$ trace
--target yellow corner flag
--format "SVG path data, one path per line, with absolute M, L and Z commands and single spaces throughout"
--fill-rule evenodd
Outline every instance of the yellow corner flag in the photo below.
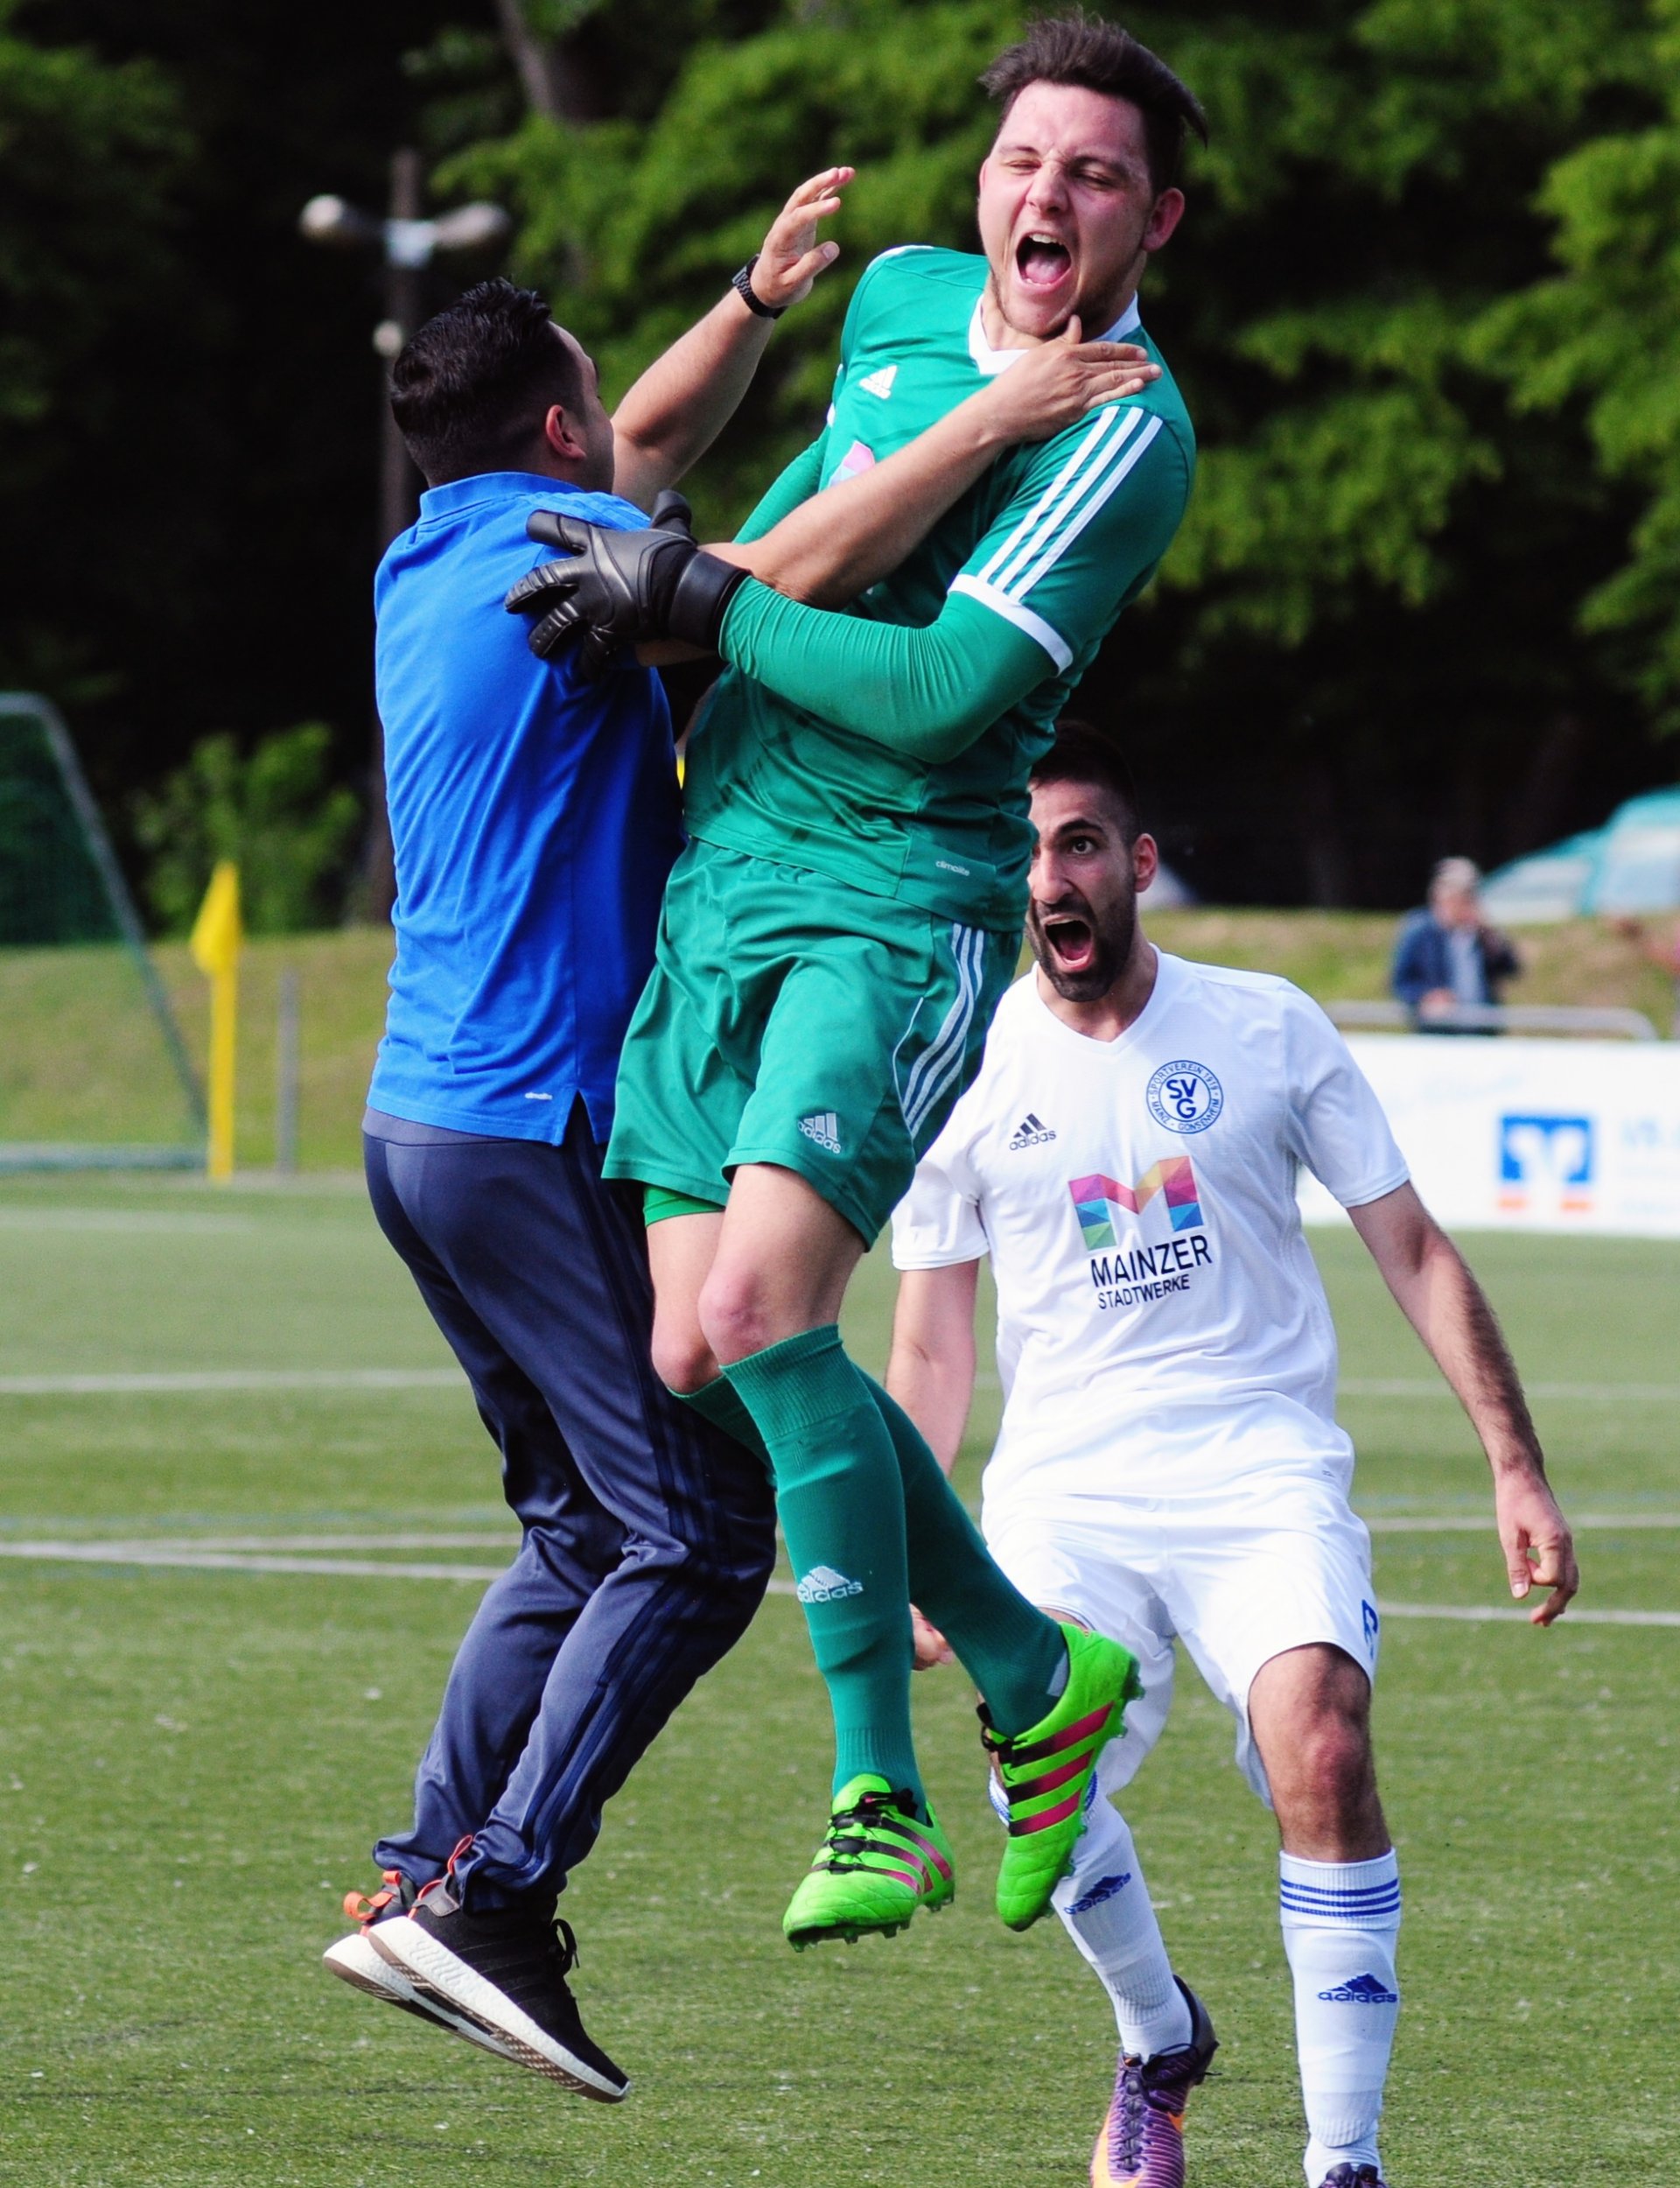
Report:
M 188 941 L 194 964 L 211 981 L 211 1009 L 208 1102 L 209 1123 L 207 1171 L 211 1180 L 225 1181 L 233 1175 L 234 1158 L 238 960 L 242 941 L 238 868 L 234 861 L 219 860 Z

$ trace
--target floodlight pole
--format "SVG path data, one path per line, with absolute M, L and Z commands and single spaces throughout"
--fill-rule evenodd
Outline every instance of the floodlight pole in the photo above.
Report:
M 422 225 L 422 162 L 418 150 L 405 147 L 392 154 L 388 215 L 384 230 L 384 317 L 374 333 L 374 346 L 388 371 L 419 322 L 423 270 L 431 254 L 429 243 L 423 256 L 396 248 L 397 237 L 413 238 Z M 369 816 L 363 851 L 360 893 L 363 915 L 379 921 L 389 917 L 396 894 L 393 843 L 386 791 L 383 727 L 375 705 L 368 775 Z M 413 521 L 417 501 L 418 477 L 394 419 L 382 372 L 379 399 L 381 426 L 378 544 L 379 555 Z
M 420 321 L 423 273 L 436 242 L 423 232 L 432 225 L 422 222 L 423 164 L 418 151 L 405 148 L 392 155 L 389 208 L 384 239 L 384 318 L 374 332 L 374 347 L 388 368 Z M 380 396 L 382 437 L 379 539 L 380 553 L 413 521 L 416 500 L 417 476 L 396 424 L 382 382 Z M 399 237 L 407 242 L 407 249 L 399 247 Z
M 508 214 L 497 206 L 479 201 L 429 220 L 423 215 L 424 166 L 419 151 L 403 147 L 392 154 L 388 214 L 382 220 L 334 196 L 318 196 L 304 206 L 298 223 L 306 240 L 333 247 L 377 247 L 383 257 L 383 317 L 373 333 L 374 347 L 388 370 L 420 321 L 424 303 L 424 273 L 437 254 L 480 249 L 503 240 L 512 226 Z M 359 894 L 364 916 L 388 918 L 396 896 L 394 861 L 385 788 L 382 727 L 375 712 L 368 782 L 370 808 Z M 379 428 L 378 550 L 380 553 L 413 521 L 419 480 L 389 410 L 385 373 L 381 375 Z

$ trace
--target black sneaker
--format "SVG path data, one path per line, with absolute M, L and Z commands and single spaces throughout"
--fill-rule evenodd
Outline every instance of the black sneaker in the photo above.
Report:
M 345 1912 L 359 1925 L 356 1931 L 328 1948 L 322 1957 L 327 1970 L 366 1995 L 391 2004 L 435 2026 L 440 2026 L 498 2057 L 514 2058 L 500 2038 L 412 1981 L 402 1967 L 382 1957 L 369 1941 L 368 1932 L 377 1923 L 402 1918 L 418 1897 L 413 1881 L 398 1871 L 384 1871 L 382 1890 L 370 1897 L 354 1892 L 345 1895 Z
M 1344 2161 L 1331 2169 L 1320 2188 L 1385 2188 L 1376 2166 L 1365 2163 L 1357 2166 Z
M 509 2058 L 598 2102 L 619 2102 L 629 2090 L 629 2079 L 588 2037 L 565 1979 L 578 1957 L 570 1925 L 554 1918 L 551 1905 L 537 1912 L 521 1907 L 474 1912 L 461 1905 L 451 1875 L 423 1889 L 410 1914 L 375 1923 L 365 1935 L 375 1952 L 427 1993 L 487 2032 Z

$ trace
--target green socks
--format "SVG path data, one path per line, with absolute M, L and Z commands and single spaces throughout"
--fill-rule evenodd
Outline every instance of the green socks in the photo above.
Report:
M 864 1378 L 893 1443 L 903 1486 L 912 1601 L 944 1635 L 986 1701 L 993 1727 L 1005 1736 L 1016 1736 L 1046 1716 L 1066 1680 L 1067 1645 L 1057 1623 L 1022 1596 L 995 1563 L 977 1528 L 909 1416 L 878 1385 Z
M 726 1367 L 724 1373 L 761 1434 L 771 1458 L 780 1521 L 818 1666 L 829 1692 L 837 1738 L 834 1792 L 862 1772 L 878 1773 L 894 1789 L 907 1789 L 924 1815 L 926 1804 L 911 1737 L 909 1687 L 912 1656 L 904 1491 L 898 1456 L 871 1386 L 846 1356 L 835 1325 L 799 1334 Z
M 1023 1597 L 995 1564 L 971 1518 L 909 1417 L 880 1386 L 850 1363 L 832 1327 L 802 1334 L 740 1362 L 683 1400 L 771 1467 L 783 1531 L 801 1588 L 813 1645 L 834 1705 L 838 1750 L 836 1789 L 863 1770 L 920 1792 L 900 1665 L 909 1662 L 893 1616 L 882 1620 L 892 1560 L 903 1560 L 903 1591 L 944 1634 L 985 1700 L 995 1729 L 1015 1736 L 1044 1717 L 1067 1675 L 1066 1644 L 1055 1623 Z M 864 1581 L 858 1594 L 823 1593 L 816 1568 L 830 1568 L 829 1589 L 853 1578 Z M 883 1470 L 883 1428 L 896 1480 Z
M 726 1376 L 722 1375 L 692 1392 L 673 1392 L 673 1395 L 756 1456 L 771 1470 L 769 1455 L 763 1440 L 744 1402 Z

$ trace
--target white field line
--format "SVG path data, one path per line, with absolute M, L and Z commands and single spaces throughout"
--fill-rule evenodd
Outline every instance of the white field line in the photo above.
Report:
M 1492 1513 L 1484 1516 L 1458 1514 L 1445 1516 L 1387 1516 L 1367 1518 L 1366 1524 L 1371 1533 L 1403 1533 L 1494 1532 Z M 1680 1514 L 1641 1512 L 1625 1515 L 1597 1513 L 1569 1515 L 1572 1531 L 1659 1531 L 1680 1529 Z
M 27 1560 L 299 1575 L 486 1582 L 498 1578 L 507 1567 L 292 1555 L 217 1550 L 200 1546 L 131 1541 L 106 1543 L 34 1541 L 0 1543 L 0 1557 Z M 1478 1623 L 1526 1623 L 1526 1613 L 1516 1608 L 1394 1603 L 1379 1599 L 1377 1609 L 1385 1617 Z M 1575 1608 L 1567 1614 L 1571 1624 L 1680 1628 L 1680 1612 L 1588 1608 Z M 794 1582 L 772 1579 L 766 1592 L 780 1596 L 794 1596 Z
M 217 1551 L 194 1546 L 127 1542 L 109 1543 L 26 1541 L 0 1543 L 0 1559 L 156 1568 L 166 1567 L 265 1574 L 318 1574 L 339 1577 L 397 1577 L 408 1579 L 492 1581 L 504 1573 L 507 1565 L 472 1565 Z
M 1532 1399 L 1592 1403 L 1680 1404 L 1680 1385 L 1619 1384 L 1531 1381 L 1523 1384 L 1527 1395 Z M 1370 1399 L 1441 1399 L 1457 1403 L 1454 1395 L 1443 1380 L 1428 1378 L 1399 1379 L 1348 1378 L 1340 1382 L 1340 1395 Z
M 1563 1402 L 1680 1405 L 1680 1385 L 1530 1381 L 1523 1385 L 1528 1397 Z M 1339 1396 L 1360 1399 L 1459 1401 L 1442 1378 L 1375 1378 L 1351 1377 L 1340 1380 Z M 994 1392 L 1001 1387 L 996 1371 L 981 1370 L 976 1374 L 976 1389 Z
M 478 1529 L 468 1532 L 383 1532 L 377 1531 L 305 1534 L 271 1533 L 65 1539 L 63 1547 L 98 1553 L 97 1561 L 133 1561 L 157 1553 L 303 1553 L 348 1552 L 477 1550 L 511 1557 L 519 1548 L 519 1538 L 505 1530 Z M 18 1553 L 56 1550 L 60 1543 L 56 1539 L 45 1544 L 25 1543 Z M 9 1553 L 4 1538 L 0 1536 L 0 1554 Z
M 183 1394 L 232 1392 L 327 1392 L 448 1389 L 464 1391 L 468 1387 L 460 1369 L 452 1366 L 435 1368 L 320 1370 L 261 1370 L 236 1369 L 179 1371 L 0 1376 L 0 1397 Z
M 1383 1617 L 1485 1623 L 1528 1623 L 1528 1613 L 1521 1609 L 1490 1606 L 1458 1606 L 1396 1603 L 1378 1599 L 1377 1609 Z M 1606 1609 L 1589 1607 L 1570 1607 L 1562 1622 L 1571 1626 L 1588 1623 L 1622 1626 L 1680 1628 L 1680 1611 Z
M 0 1397 L 167 1395 L 283 1392 L 337 1392 L 462 1389 L 466 1379 L 456 1367 L 302 1370 L 253 1369 L 0 1375 Z M 1680 1385 L 1533 1382 L 1525 1385 L 1530 1397 L 1536 1399 L 1599 1404 L 1680 1405 Z M 1340 1395 L 1350 1398 L 1457 1402 L 1445 1383 L 1437 1378 L 1348 1378 L 1340 1385 Z M 977 1388 L 997 1390 L 997 1375 L 984 1371 L 976 1377 Z

